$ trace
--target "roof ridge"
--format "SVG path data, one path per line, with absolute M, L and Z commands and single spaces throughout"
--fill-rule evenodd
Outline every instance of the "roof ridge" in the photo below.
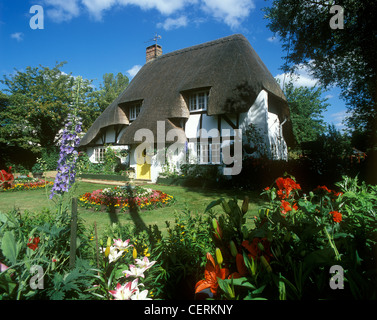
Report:
M 173 51 L 162 55 L 154 60 L 158 60 L 172 56 L 181 54 L 187 52 L 201 49 L 205 48 L 219 44 L 226 42 L 237 40 L 246 40 L 246 38 L 241 34 L 235 34 L 228 36 L 217 39 L 200 44 Z

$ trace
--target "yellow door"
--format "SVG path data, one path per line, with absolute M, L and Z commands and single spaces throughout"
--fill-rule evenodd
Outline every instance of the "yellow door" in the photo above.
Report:
M 146 149 L 142 150 L 144 151 L 138 153 L 137 158 L 137 179 L 143 179 L 150 180 L 151 178 L 151 166 L 150 161 L 147 161 L 150 157 L 146 155 Z

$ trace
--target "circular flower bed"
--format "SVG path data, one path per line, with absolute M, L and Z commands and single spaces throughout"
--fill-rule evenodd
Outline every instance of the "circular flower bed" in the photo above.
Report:
M 164 206 L 169 204 L 174 200 L 173 196 L 167 194 L 161 191 L 145 188 L 138 186 L 132 186 L 127 185 L 123 186 L 119 186 L 112 188 L 108 188 L 96 190 L 91 193 L 89 192 L 80 196 L 79 200 L 81 205 L 87 208 L 90 208 L 98 211 L 105 209 L 107 210 L 112 208 L 119 209 L 122 211 L 126 211 L 129 209 L 151 209 Z

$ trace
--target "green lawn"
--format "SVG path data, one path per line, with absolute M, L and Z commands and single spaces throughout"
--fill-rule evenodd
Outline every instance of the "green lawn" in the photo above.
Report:
M 254 192 L 231 190 L 232 191 L 218 190 L 205 190 L 197 188 L 189 188 L 177 186 L 148 185 L 149 188 L 160 190 L 171 195 L 175 198 L 175 203 L 169 206 L 152 210 L 138 212 L 138 217 L 143 221 L 146 226 L 157 224 L 160 229 L 164 232 L 166 229 L 165 221 L 174 221 L 174 211 L 181 212 L 186 208 L 195 213 L 203 213 L 206 207 L 211 201 L 216 200 L 221 197 L 228 198 L 236 196 L 241 204 L 245 195 L 249 195 L 250 201 L 249 210 L 247 216 L 249 218 L 257 214 L 257 209 L 260 202 L 260 198 L 258 193 Z M 49 193 L 48 190 L 40 190 L 35 190 L 11 192 L 0 192 L 0 212 L 7 212 L 15 208 L 19 209 L 21 213 L 26 210 L 37 214 L 42 212 L 43 208 L 54 210 L 55 203 L 48 198 Z M 110 224 L 109 214 L 105 212 L 98 212 L 84 208 L 79 206 L 78 211 L 79 217 L 82 218 L 87 226 L 93 226 L 96 221 L 99 233 Z M 75 193 L 77 197 L 86 192 L 91 192 L 95 190 L 105 188 L 111 186 L 83 182 L 79 181 Z M 120 224 L 135 223 L 129 214 L 123 213 L 119 213 L 118 217 Z

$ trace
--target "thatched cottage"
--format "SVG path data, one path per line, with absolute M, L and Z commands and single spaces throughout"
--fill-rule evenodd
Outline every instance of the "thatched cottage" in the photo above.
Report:
M 216 164 L 230 167 L 224 156 L 226 148 L 233 147 L 233 155 L 241 150 L 242 155 L 235 160 L 239 165 L 245 155 L 258 157 L 262 154 L 272 159 L 287 159 L 287 143 L 292 135 L 288 104 L 280 87 L 260 58 L 244 36 L 238 34 L 162 55 L 161 46 L 154 44 L 146 49 L 146 62 L 124 91 L 112 102 L 93 124 L 81 141 L 81 147 L 85 149 L 93 163 L 102 160 L 105 145 L 112 145 L 113 149 L 129 149 L 129 164 L 136 170 L 136 178 L 155 181 L 162 170 L 173 167 L 179 170 L 180 164 L 184 161 L 201 164 Z M 167 158 L 158 156 L 156 149 L 167 148 L 175 144 L 183 146 L 172 151 Z M 242 139 L 241 149 L 233 146 Z

